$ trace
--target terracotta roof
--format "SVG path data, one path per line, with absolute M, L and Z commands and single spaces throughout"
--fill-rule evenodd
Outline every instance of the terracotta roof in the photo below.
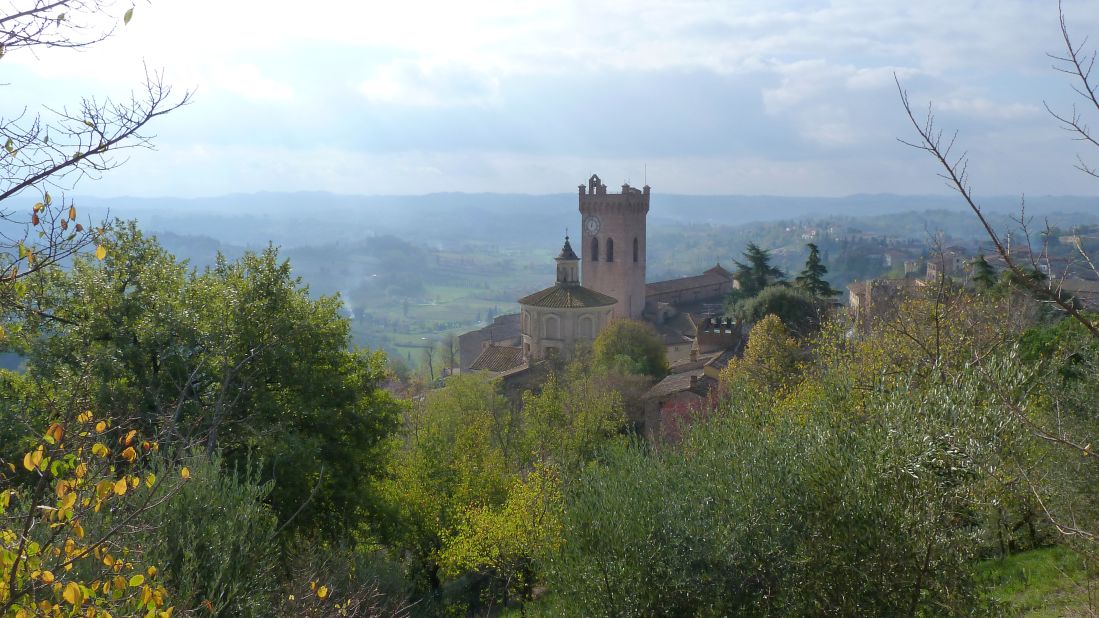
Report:
M 717 284 L 729 283 L 732 278 L 731 274 L 720 266 L 716 266 L 699 275 L 678 278 L 664 281 L 646 283 L 646 295 L 652 295 L 687 290 Z
M 733 274 L 725 269 L 718 262 L 715 266 L 705 271 L 704 270 L 704 274 L 716 274 L 724 277 L 730 280 L 733 276 Z
M 644 394 L 643 399 L 661 398 L 678 393 L 689 391 L 700 396 L 705 396 L 713 386 L 717 385 L 717 380 L 705 375 L 704 371 L 700 368 L 693 370 L 669 375 L 653 386 Z
M 518 304 L 552 308 L 577 308 L 611 306 L 618 302 L 614 298 L 587 288 L 576 285 L 555 285 L 522 298 L 518 300 Z
M 696 371 L 716 359 L 724 353 L 723 351 L 717 351 L 706 354 L 700 354 L 694 359 L 687 358 L 671 363 L 668 370 L 670 374 L 682 373 L 690 371 Z
M 519 367 L 524 363 L 523 352 L 521 348 L 517 347 L 493 345 L 489 344 L 472 364 L 469 370 L 484 370 L 498 373 L 512 370 Z

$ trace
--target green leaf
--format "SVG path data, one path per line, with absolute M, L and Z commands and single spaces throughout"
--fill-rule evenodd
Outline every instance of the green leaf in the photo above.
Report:
M 13 140 L 9 137 L 6 142 L 5 145 L 5 149 L 10 153 L 14 152 L 14 147 Z
M 132 7 L 126 11 L 123 18 L 124 22 L 124 24 L 128 24 L 132 18 L 133 12 L 134 9 Z

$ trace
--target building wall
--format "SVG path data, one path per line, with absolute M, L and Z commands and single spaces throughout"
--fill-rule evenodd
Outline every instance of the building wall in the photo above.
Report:
M 614 307 L 614 316 L 620 318 L 641 319 L 645 304 L 646 240 L 646 219 L 649 208 L 649 187 L 642 190 L 623 185 L 621 194 L 609 194 L 597 176 L 592 176 L 587 187 L 581 186 L 579 193 L 579 207 L 583 232 L 581 247 L 583 286 L 610 296 L 619 301 Z M 584 223 L 592 215 L 600 219 L 600 229 L 593 235 Z M 606 262 L 609 239 L 614 242 L 614 262 Z M 599 256 L 592 255 L 592 238 L 598 239 Z M 637 262 L 633 258 L 633 246 L 635 238 L 637 242 Z
M 612 312 L 611 307 L 581 308 L 548 308 L 529 305 L 521 305 L 520 324 L 524 354 L 528 359 L 539 360 L 553 353 L 570 359 L 575 352 L 577 342 L 592 342 L 611 320 Z

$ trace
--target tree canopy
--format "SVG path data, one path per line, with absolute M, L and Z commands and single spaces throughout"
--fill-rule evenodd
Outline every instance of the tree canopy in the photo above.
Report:
M 806 261 L 805 267 L 795 279 L 796 285 L 804 289 L 814 296 L 827 299 L 839 294 L 823 277 L 828 272 L 820 257 L 818 245 L 808 242 L 809 254 Z
M 349 324 L 340 314 L 340 300 L 329 296 L 314 300 L 273 247 L 232 262 L 220 256 L 214 267 L 198 272 L 179 262 L 133 224 L 117 222 L 104 236 L 105 259 L 77 258 L 70 270 L 52 272 L 34 291 L 37 312 L 16 324 L 14 340 L 28 359 L 26 378 L 64 384 L 79 380 L 91 386 L 99 408 L 130 411 L 152 433 L 169 427 L 179 446 L 201 444 L 208 452 L 223 451 L 226 465 L 240 465 L 250 459 L 261 464 L 263 480 L 275 480 L 269 498 L 283 524 L 334 538 L 363 525 L 371 503 L 370 480 L 381 469 L 385 437 L 396 427 L 399 407 L 378 385 L 385 375 L 383 356 L 350 349 Z
M 734 260 L 736 270 L 733 276 L 739 287 L 734 295 L 739 298 L 754 297 L 766 287 L 785 280 L 785 273 L 770 263 L 770 252 L 762 249 L 754 243 L 750 242 L 743 254 L 744 262 Z
M 592 348 L 594 365 L 608 368 L 618 368 L 631 373 L 661 378 L 667 370 L 666 348 L 653 327 L 646 323 L 630 320 L 619 320 L 613 322 L 601 332 L 594 342 Z

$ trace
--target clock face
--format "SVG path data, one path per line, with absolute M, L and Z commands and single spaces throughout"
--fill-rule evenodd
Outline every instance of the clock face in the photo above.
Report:
M 587 233 L 591 235 L 595 235 L 599 231 L 600 227 L 600 221 L 598 217 L 593 215 L 587 217 L 584 221 L 584 226 Z

